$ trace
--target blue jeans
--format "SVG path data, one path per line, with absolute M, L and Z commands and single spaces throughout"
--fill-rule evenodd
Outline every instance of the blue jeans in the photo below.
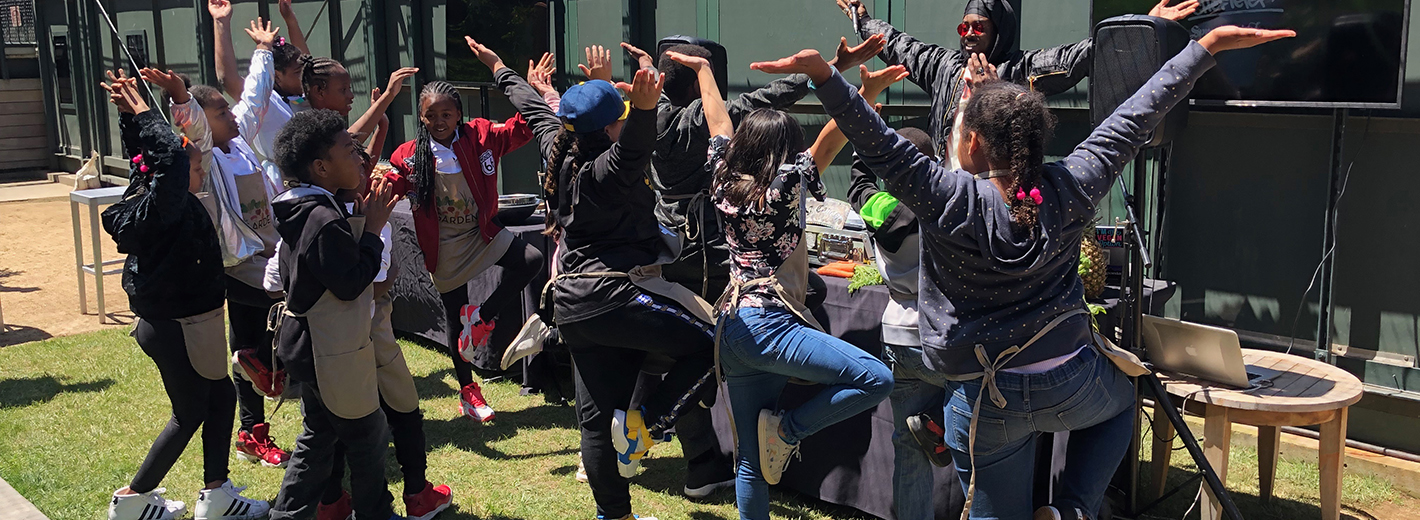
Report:
M 905 424 L 908 417 L 942 405 L 945 399 L 946 380 L 943 374 L 927 368 L 922 358 L 921 346 L 885 345 L 885 351 L 891 362 L 894 384 L 890 397 L 894 417 L 892 441 L 894 450 L 893 487 L 893 509 L 896 520 L 932 520 L 934 516 L 934 502 L 932 464 Z
M 973 519 L 1026 519 L 1032 516 L 1032 487 L 1038 432 L 1069 432 L 1066 461 L 1052 505 L 1061 508 L 1078 508 L 1097 519 L 1104 492 L 1128 449 L 1133 423 L 1134 388 L 1131 381 L 1093 348 L 1086 348 L 1065 364 L 1043 373 L 1026 375 L 1001 372 L 997 374 L 997 386 L 1009 404 L 1003 409 L 995 406 L 989 396 L 983 396 L 977 428 L 975 468 L 977 475 L 975 497 L 969 517 Z M 980 380 L 948 383 L 952 393 L 944 408 L 947 439 L 964 491 L 969 483 L 972 469 L 968 453 L 968 434 L 973 405 L 982 388 Z
M 767 520 L 769 516 L 768 486 L 759 470 L 758 415 L 762 409 L 776 409 L 781 392 L 791 377 L 826 385 L 818 394 L 797 408 L 785 411 L 781 425 L 788 443 L 796 443 L 823 428 L 872 408 L 889 394 L 893 386 L 891 372 L 882 361 L 855 346 L 805 325 L 792 312 L 777 308 L 766 309 L 746 307 L 724 317 L 720 349 L 722 369 L 727 384 L 737 441 L 737 466 L 736 485 L 737 503 L 742 520 Z

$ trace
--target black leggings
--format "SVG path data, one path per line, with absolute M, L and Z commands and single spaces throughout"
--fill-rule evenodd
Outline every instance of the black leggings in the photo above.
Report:
M 480 319 L 489 320 L 519 301 L 526 286 L 544 266 L 544 255 L 531 245 L 515 236 L 506 252 L 496 263 L 503 270 L 498 284 L 480 307 Z M 458 340 L 462 330 L 460 315 L 461 307 L 470 304 L 467 287 L 461 287 L 440 295 L 445 309 L 448 336 L 446 344 L 451 354 L 457 379 L 461 388 L 473 382 L 472 371 L 473 365 L 463 359 L 459 353 Z
M 129 486 L 133 493 L 142 493 L 154 490 L 170 470 L 200 426 L 202 430 L 204 483 L 226 480 L 228 475 L 227 449 L 232 437 L 231 429 L 235 396 L 231 379 L 208 380 L 197 373 L 188 356 L 181 325 L 173 320 L 156 320 L 140 319 L 136 325 L 133 334 L 142 350 L 155 362 L 172 406 L 172 416 L 155 441 Z
M 695 320 L 677 306 L 642 295 L 629 304 L 589 319 L 559 325 L 559 330 L 568 345 L 576 367 L 575 378 L 581 438 L 582 457 L 599 514 L 607 518 L 620 518 L 631 513 L 628 481 L 619 474 L 610 429 L 613 410 L 643 409 L 647 427 L 654 431 L 663 431 L 673 425 L 683 409 L 698 406 L 698 400 L 715 390 L 713 370 L 713 327 Z M 671 358 L 674 362 L 656 388 L 644 388 L 645 402 L 634 404 L 632 400 L 645 359 L 652 353 Z
M 426 471 L 427 467 L 426 441 L 421 410 L 417 409 L 407 413 L 394 411 L 382 398 L 380 403 L 387 420 L 395 450 L 395 458 L 399 464 L 404 477 L 404 495 L 411 495 L 421 492 L 427 481 Z M 331 504 L 337 501 L 342 494 L 343 489 L 341 484 L 345 470 L 345 448 L 343 443 L 337 443 L 331 474 L 321 500 L 321 504 Z
M 271 298 L 264 290 L 255 288 L 228 276 L 226 282 L 228 297 L 227 313 L 229 324 L 230 349 L 233 353 L 243 349 L 254 349 L 258 360 L 272 370 L 277 367 L 271 367 L 274 335 L 267 328 L 267 318 L 271 307 L 283 300 Z M 237 376 L 234 380 L 236 390 L 241 430 L 249 432 L 254 425 L 265 422 L 264 397 L 255 391 L 251 383 Z

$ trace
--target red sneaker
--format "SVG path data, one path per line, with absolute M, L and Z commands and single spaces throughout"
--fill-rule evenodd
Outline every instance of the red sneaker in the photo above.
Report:
M 341 497 L 335 502 L 331 504 L 318 504 L 316 516 L 317 520 L 347 520 L 353 518 L 353 509 L 351 503 L 351 496 L 346 492 L 342 491 Z
M 259 393 L 267 397 L 274 398 L 279 397 L 284 391 L 285 376 L 284 371 L 278 370 L 273 373 L 255 353 L 255 349 L 242 349 L 233 354 L 233 365 L 239 368 L 243 378 L 252 383 L 254 389 Z
M 434 486 L 428 481 L 422 491 L 413 495 L 404 495 L 404 500 L 406 507 L 406 517 L 410 520 L 429 520 L 447 508 L 452 502 L 452 495 L 451 490 L 447 485 Z
M 487 403 L 482 394 L 479 385 L 474 381 L 460 390 L 461 412 L 464 416 L 472 417 L 483 423 L 489 422 L 495 418 L 495 412 Z
M 251 432 L 239 431 L 234 444 L 234 454 L 240 458 L 249 462 L 259 462 L 265 467 L 285 468 L 290 456 L 284 450 L 280 449 L 268 435 L 269 425 L 264 422 L 253 426 Z
M 459 339 L 458 345 L 460 356 L 466 361 L 472 363 L 474 351 L 486 344 L 494 328 L 494 321 L 483 321 L 479 313 L 480 308 L 470 305 L 466 305 L 461 308 L 460 319 L 463 327 Z

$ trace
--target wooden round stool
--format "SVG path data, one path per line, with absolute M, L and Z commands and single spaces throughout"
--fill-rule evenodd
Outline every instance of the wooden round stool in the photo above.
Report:
M 1271 500 L 1280 438 L 1279 427 L 1320 425 L 1319 451 L 1321 510 L 1323 520 L 1337 520 L 1340 516 L 1340 495 L 1348 408 L 1362 397 L 1362 384 L 1356 377 L 1337 367 L 1308 358 L 1267 351 L 1243 349 L 1243 360 L 1249 366 L 1278 371 L 1268 387 L 1241 390 L 1187 376 L 1160 371 L 1157 375 L 1169 394 L 1184 397 L 1203 405 L 1205 419 L 1203 451 L 1221 481 L 1226 482 L 1232 423 L 1239 423 L 1258 427 L 1259 486 L 1262 500 Z M 1171 442 L 1165 442 L 1174 432 L 1162 409 L 1163 403 L 1156 401 L 1153 419 L 1153 491 L 1155 497 L 1163 493 L 1172 449 Z M 1201 510 L 1204 519 L 1222 518 L 1221 509 L 1205 488 Z

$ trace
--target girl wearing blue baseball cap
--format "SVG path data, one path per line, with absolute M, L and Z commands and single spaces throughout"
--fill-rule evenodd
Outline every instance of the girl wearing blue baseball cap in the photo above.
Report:
M 600 519 L 633 519 L 627 478 L 634 476 L 641 458 L 653 444 L 664 442 L 683 406 L 696 406 L 703 393 L 713 392 L 711 307 L 687 289 L 662 278 L 659 268 L 679 255 L 680 237 L 660 225 L 654 215 L 655 193 L 646 181 L 656 130 L 656 107 L 664 81 L 655 71 L 638 70 L 631 84 L 592 80 L 566 90 L 555 116 L 539 96 L 520 96 L 511 100 L 528 122 L 549 165 L 546 186 L 549 213 L 546 233 L 557 240 L 556 275 L 549 285 L 552 319 L 569 347 L 575 364 L 582 455 Z M 631 401 L 644 362 L 651 356 L 673 360 L 661 384 L 645 393 L 641 403 Z M 470 45 L 480 57 L 493 52 L 473 41 Z M 624 102 L 617 89 L 627 91 L 630 102 Z

